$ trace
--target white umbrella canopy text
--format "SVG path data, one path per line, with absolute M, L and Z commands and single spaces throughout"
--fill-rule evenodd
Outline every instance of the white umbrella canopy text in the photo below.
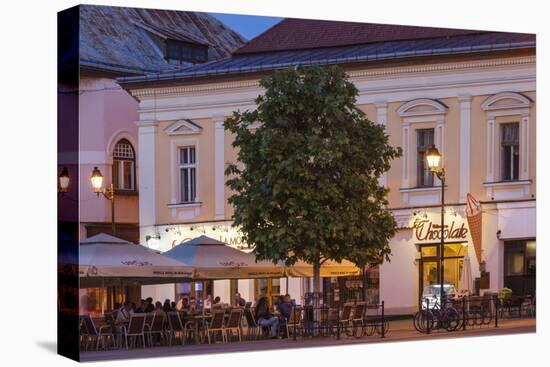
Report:
M 150 249 L 106 234 L 102 233 L 80 242 L 79 265 L 80 288 L 114 285 L 139 284 L 157 284 L 174 283 L 194 278 L 194 268 L 181 263 L 175 260 L 165 257 Z
M 193 239 L 182 243 L 162 254 L 165 256 L 194 267 L 196 279 L 243 279 L 266 278 L 278 278 L 286 276 L 284 266 L 280 266 L 268 261 L 256 261 L 254 254 L 240 251 L 212 238 L 203 235 Z

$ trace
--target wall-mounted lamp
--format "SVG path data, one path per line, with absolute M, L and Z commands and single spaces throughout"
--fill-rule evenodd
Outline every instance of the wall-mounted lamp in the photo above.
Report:
M 115 197 L 114 188 L 112 182 L 108 189 L 103 188 L 103 181 L 104 177 L 101 173 L 97 166 L 93 170 L 90 179 L 94 191 L 98 196 L 101 194 L 107 199 L 111 201 L 112 230 L 114 236 L 116 234 L 115 219 Z
M 67 167 L 63 167 L 62 171 L 58 177 L 58 193 L 59 193 L 63 196 L 65 195 L 64 194 L 68 192 L 70 183 L 70 178 Z

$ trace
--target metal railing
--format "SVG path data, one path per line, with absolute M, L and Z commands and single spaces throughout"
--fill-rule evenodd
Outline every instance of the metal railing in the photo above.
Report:
M 520 297 L 514 302 L 504 299 L 499 298 L 497 294 L 489 294 L 482 296 L 466 296 L 458 298 L 447 298 L 443 297 L 443 302 L 435 301 L 427 297 L 421 301 L 421 309 L 414 315 L 413 322 L 415 328 L 418 332 L 429 334 L 435 331 L 445 331 L 450 332 L 483 327 L 491 327 L 498 328 L 500 319 L 507 317 L 513 317 L 515 312 L 516 317 L 535 317 L 535 303 L 526 297 Z
M 287 336 L 295 340 L 306 338 L 321 337 L 333 337 L 338 340 L 345 336 L 359 338 L 367 336 L 379 335 L 382 339 L 386 336 L 389 330 L 389 323 L 385 316 L 384 307 L 384 302 L 378 304 L 368 304 L 364 302 L 359 302 L 347 303 L 343 305 L 337 304 L 336 307 L 306 305 L 293 308 L 294 317 L 291 316 L 287 321 L 290 325 L 287 329 Z

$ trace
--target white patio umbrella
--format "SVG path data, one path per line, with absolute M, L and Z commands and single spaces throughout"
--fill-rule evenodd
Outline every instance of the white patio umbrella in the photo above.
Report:
M 184 242 L 176 246 L 172 249 L 162 254 L 167 257 L 171 258 L 195 268 L 195 279 L 242 279 L 265 278 L 277 278 L 284 277 L 284 267 L 272 263 L 268 261 L 256 261 L 254 254 L 244 252 L 229 246 L 224 243 L 201 234 L 200 237 Z
M 80 288 L 110 285 L 139 284 L 152 284 L 175 283 L 181 280 L 192 279 L 194 275 L 194 268 L 181 263 L 175 260 L 165 257 L 150 249 L 141 245 L 134 244 L 125 240 L 102 233 L 80 241 L 79 266 Z
M 464 258 L 461 282 L 460 287 L 461 294 L 462 293 L 467 293 L 465 292 L 471 293 L 472 287 L 472 276 L 471 263 L 468 255 L 465 255 Z

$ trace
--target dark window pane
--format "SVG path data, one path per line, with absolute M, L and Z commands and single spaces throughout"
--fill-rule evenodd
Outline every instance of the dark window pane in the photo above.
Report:
M 519 123 L 506 123 L 501 125 L 501 180 L 519 180 Z
M 175 43 L 171 42 L 168 42 L 167 45 L 167 58 L 175 60 L 179 60 L 180 59 L 179 52 L 179 45 Z
M 191 194 L 190 201 L 195 201 L 196 195 L 196 181 L 195 172 L 195 168 L 190 168 L 191 180 Z
M 123 161 L 123 166 L 124 172 L 123 170 L 124 180 L 124 189 L 131 190 L 134 188 L 133 183 L 133 162 L 131 161 Z
M 119 185 L 119 166 L 120 162 L 119 160 L 115 160 L 113 161 L 112 172 L 112 179 L 113 187 L 117 189 L 120 188 Z
M 185 61 L 192 62 L 192 48 L 189 46 L 184 46 L 183 49 L 183 60 Z
M 189 149 L 189 155 L 190 155 L 189 159 L 189 163 L 191 163 L 191 164 L 195 163 L 195 149 L 196 148 L 192 147 L 190 148 Z
M 428 149 L 434 144 L 434 129 L 417 129 L 417 165 L 418 169 L 417 174 L 417 186 L 422 187 L 428 187 L 434 185 L 434 175 L 429 169 L 427 165 L 425 154 Z

